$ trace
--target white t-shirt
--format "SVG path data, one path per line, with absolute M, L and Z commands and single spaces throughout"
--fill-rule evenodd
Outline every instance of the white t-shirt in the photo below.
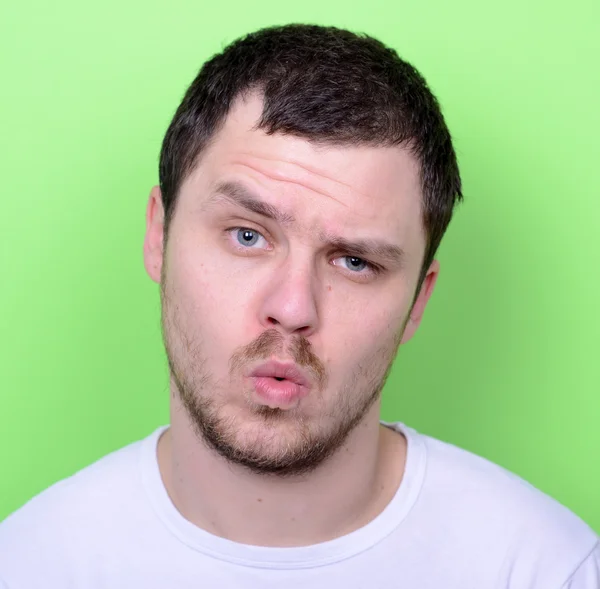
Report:
M 337 586 L 346 589 L 600 589 L 600 548 L 598 536 L 570 511 L 506 470 L 468 452 L 419 433 L 401 423 L 387 424 L 404 433 L 409 443 L 404 479 L 393 499 L 379 516 L 362 528 L 331 541 L 300 548 L 263 547 L 240 544 L 213 535 L 185 520 L 169 499 L 159 473 L 156 450 L 157 440 L 166 427 L 161 427 L 145 439 L 106 456 L 94 464 L 45 490 L 0 524 L 0 587 L 11 589 L 55 588 L 66 589 L 236 589 L 330 589 Z

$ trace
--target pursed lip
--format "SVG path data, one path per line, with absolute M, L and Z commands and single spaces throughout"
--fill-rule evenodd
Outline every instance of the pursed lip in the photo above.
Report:
M 308 388 L 310 387 L 310 380 L 303 370 L 293 363 L 284 363 L 276 361 L 269 361 L 255 368 L 250 375 L 252 377 L 261 377 L 282 378 L 292 382 L 300 386 Z

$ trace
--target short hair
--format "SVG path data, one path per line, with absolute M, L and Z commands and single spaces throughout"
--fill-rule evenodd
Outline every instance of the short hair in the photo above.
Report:
M 280 133 L 293 135 L 319 143 L 343 146 L 399 146 L 407 148 L 419 163 L 422 198 L 422 220 L 427 239 L 419 284 L 419 289 L 451 219 L 455 205 L 462 199 L 460 174 L 453 145 L 438 102 L 420 73 L 393 50 L 375 38 L 335 27 L 303 24 L 291 24 L 264 28 L 241 37 L 205 63 L 187 90 L 165 134 L 160 155 L 159 178 L 165 212 L 165 237 L 174 212 L 179 188 L 200 160 L 199 156 L 222 126 L 236 98 L 258 91 L 263 97 L 263 111 L 257 126 L 268 134 Z

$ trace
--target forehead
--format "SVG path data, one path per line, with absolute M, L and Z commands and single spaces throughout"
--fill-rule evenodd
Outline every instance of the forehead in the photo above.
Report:
M 326 232 L 338 230 L 341 226 L 371 233 L 366 237 L 373 237 L 373 232 L 403 241 L 402 246 L 424 247 L 425 239 L 422 223 L 422 199 L 419 167 L 414 157 L 405 149 L 397 147 L 343 146 L 316 144 L 304 138 L 278 133 L 268 135 L 256 127 L 263 108 L 262 100 L 257 94 L 237 101 L 211 144 L 201 155 L 200 163 L 181 188 L 183 193 L 192 191 L 197 199 L 209 193 L 211 188 L 226 180 L 239 180 L 249 182 L 251 188 L 265 200 L 297 218 L 302 218 L 315 229 Z

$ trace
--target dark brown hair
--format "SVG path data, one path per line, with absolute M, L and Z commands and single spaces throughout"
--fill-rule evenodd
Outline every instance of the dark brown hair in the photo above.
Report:
M 423 200 L 423 224 L 428 238 L 422 268 L 421 281 L 432 261 L 452 216 L 455 204 L 462 199 L 460 174 L 450 135 L 437 101 L 423 78 L 412 65 L 401 59 L 395 51 L 374 38 L 333 27 L 294 24 L 262 29 L 238 39 L 205 63 L 188 89 L 169 126 L 162 145 L 159 173 L 165 216 L 165 236 L 174 211 L 179 188 L 199 160 L 199 155 L 221 127 L 235 99 L 248 92 L 259 91 L 264 97 L 263 112 L 258 127 L 268 133 L 292 134 L 315 142 L 342 145 L 405 146 L 415 156 L 420 165 Z

